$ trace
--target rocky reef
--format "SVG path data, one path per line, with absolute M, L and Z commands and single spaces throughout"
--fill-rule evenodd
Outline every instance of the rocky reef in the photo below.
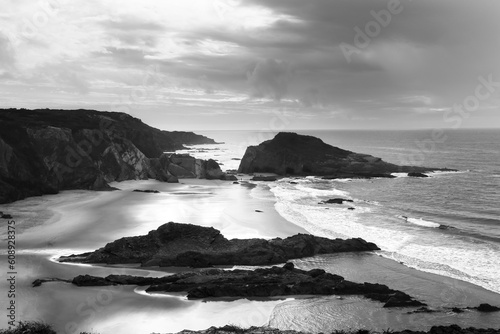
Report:
M 232 270 L 212 269 L 194 272 L 189 272 L 161 277 L 145 277 L 125 275 L 110 275 L 104 278 L 87 275 L 79 275 L 72 280 L 73 285 L 82 286 L 136 285 L 148 287 L 145 292 L 186 292 L 188 299 L 196 299 L 226 297 L 241 298 L 286 296 L 291 295 L 361 295 L 367 298 L 384 303 L 384 307 L 413 307 L 426 305 L 403 292 L 391 289 L 384 284 L 358 283 L 345 280 L 342 276 L 328 273 L 321 269 L 314 269 L 307 271 L 294 268 L 294 264 L 289 262 L 282 267 L 262 268 L 251 270 Z M 33 282 L 33 286 L 40 286 L 45 281 L 37 280 Z M 57 279 L 51 279 L 46 281 L 65 281 Z
M 222 327 L 211 327 L 205 330 L 194 331 L 192 330 L 184 330 L 176 334 L 308 334 L 308 333 L 292 330 L 283 330 L 267 327 L 252 327 L 245 329 L 231 325 L 227 325 Z M 457 325 L 450 325 L 446 326 L 432 326 L 428 331 L 415 331 L 411 330 L 397 331 L 388 330 L 383 333 L 400 334 L 500 334 L 500 329 L 486 329 L 470 327 L 468 328 L 462 328 Z M 340 331 L 336 330 L 331 333 L 337 334 L 374 334 L 379 333 L 361 329 L 356 331 Z
M 127 237 L 116 240 L 93 252 L 61 257 L 58 261 L 65 262 L 92 263 L 123 264 L 128 263 L 139 263 L 143 266 L 167 266 L 208 267 L 216 265 L 265 265 L 281 263 L 291 259 L 331 253 L 369 251 L 380 249 L 374 244 L 359 238 L 349 239 L 329 239 L 306 234 L 298 234 L 284 239 L 278 238 L 270 240 L 260 239 L 226 239 L 217 229 L 189 224 L 182 224 L 169 222 L 143 236 Z
M 238 173 L 251 173 L 260 172 L 275 173 L 279 175 L 308 175 L 325 176 L 331 178 L 351 178 L 392 177 L 389 173 L 400 172 L 417 172 L 421 173 L 429 171 L 444 169 L 412 166 L 400 166 L 386 162 L 381 159 L 370 155 L 356 153 L 326 144 L 319 138 L 292 133 L 280 132 L 272 139 L 255 146 L 248 147 L 240 163 Z
M 60 190 L 73 189 L 86 189 L 99 190 L 109 188 L 108 182 L 151 178 L 168 182 L 176 182 L 179 177 L 217 178 L 222 179 L 226 177 L 215 160 L 205 161 L 188 156 L 163 153 L 185 148 L 182 144 L 215 144 L 212 139 L 189 132 L 167 132 L 148 126 L 138 119 L 123 113 L 88 110 L 52 110 L 0 109 L 0 203 L 10 202 L 30 196 L 56 193 Z

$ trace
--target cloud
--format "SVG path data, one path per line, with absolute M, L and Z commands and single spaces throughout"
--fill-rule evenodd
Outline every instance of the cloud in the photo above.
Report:
M 0 35 L 0 68 L 1 88 L 9 98 L 43 107 L 46 101 L 43 97 L 50 91 L 50 99 L 59 106 L 78 107 L 80 103 L 105 109 L 114 101 L 143 88 L 143 78 L 151 66 L 156 67 L 161 83 L 151 95 L 171 94 L 172 99 L 148 99 L 137 104 L 137 113 L 156 114 L 152 110 L 175 114 L 179 108 L 191 115 L 217 110 L 217 114 L 233 112 L 239 115 L 253 115 L 283 108 L 290 114 L 306 118 L 322 126 L 375 127 L 380 125 L 397 127 L 405 116 L 419 114 L 418 122 L 412 119 L 412 124 L 430 126 L 439 120 L 439 111 L 460 102 L 475 91 L 478 76 L 492 75 L 495 81 L 500 81 L 500 45 L 494 41 L 500 26 L 497 15 L 500 10 L 500 1 L 478 0 L 473 3 L 467 0 L 401 0 L 402 12 L 391 17 L 391 21 L 347 62 L 339 44 L 346 43 L 353 44 L 357 28 L 364 30 L 367 23 L 376 20 L 371 12 L 379 12 L 387 8 L 388 0 L 245 0 L 190 0 L 180 1 L 91 0 L 77 4 L 67 1 L 47 21 L 40 25 L 32 38 L 23 38 L 14 46 L 4 35 Z M 41 8 L 20 0 L 11 4 L 0 18 L 4 31 L 19 31 L 26 19 L 30 20 Z M 482 108 L 494 108 L 493 100 L 483 102 Z M 74 93 L 85 94 L 83 99 Z
M 264 59 L 257 62 L 253 68 L 247 73 L 247 77 L 250 84 L 253 89 L 253 94 L 258 97 L 270 97 L 276 100 L 279 100 L 285 96 L 288 90 L 288 83 L 291 79 L 291 75 L 290 64 L 284 61 L 273 59 Z
M 14 57 L 14 52 L 11 46 L 11 43 L 9 39 L 4 35 L 0 32 L 0 70 L 7 71 L 7 70 L 11 70 L 14 65 L 15 60 Z

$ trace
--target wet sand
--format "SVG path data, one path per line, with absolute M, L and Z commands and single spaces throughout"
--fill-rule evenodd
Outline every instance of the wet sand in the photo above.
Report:
M 11 213 L 17 222 L 18 320 L 42 320 L 52 324 L 60 333 L 78 333 L 85 330 L 101 333 L 133 333 L 174 332 L 184 329 L 203 329 L 213 325 L 237 324 L 243 327 L 268 324 L 280 327 L 307 330 L 355 328 L 425 328 L 430 323 L 464 323 L 484 327 L 500 327 L 495 318 L 472 311 L 459 315 L 445 313 L 411 317 L 404 315 L 407 310 L 389 310 L 381 308 L 382 304 L 355 297 L 340 299 L 336 297 L 258 301 L 189 301 L 179 296 L 146 295 L 135 287 L 114 287 L 78 288 L 70 284 L 59 282 L 48 283 L 36 288 L 31 288 L 31 282 L 38 278 L 55 277 L 68 279 L 80 274 L 104 276 L 110 274 L 152 275 L 158 276 L 179 271 L 175 268 L 162 268 L 163 271 L 56 263 L 50 259 L 57 256 L 97 249 L 118 238 L 144 234 L 169 221 L 217 227 L 228 238 L 262 238 L 285 237 L 306 231 L 282 218 L 274 209 L 274 199 L 264 194 L 253 194 L 251 187 L 230 182 L 199 180 L 182 180 L 180 185 L 149 181 L 130 181 L 112 184 L 122 190 L 109 192 L 67 191 L 60 194 L 32 198 L 1 206 L 0 211 Z M 342 254 L 294 261 L 299 268 L 320 267 L 355 281 L 379 282 L 404 291 L 426 301 L 431 307 L 454 306 L 475 306 L 480 302 L 500 304 L 500 296 L 471 284 L 410 269 L 396 262 L 370 254 Z M 6 247 L 6 227 L 0 231 L 2 255 Z M 133 189 L 152 189 L 162 191 L 158 194 L 132 192 Z M 2 280 L 0 286 L 3 294 L 8 285 Z M 4 310 L 8 302 L 2 298 L 0 305 Z M 0 327 L 6 328 L 6 320 L 3 316 Z

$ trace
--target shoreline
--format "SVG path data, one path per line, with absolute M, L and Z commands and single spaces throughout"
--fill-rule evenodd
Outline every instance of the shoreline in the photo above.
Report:
M 252 197 L 247 186 L 230 182 L 185 179 L 179 184 L 167 184 L 155 181 L 127 181 L 113 185 L 122 187 L 122 191 L 96 193 L 89 191 L 68 191 L 61 194 L 32 198 L 0 206 L 13 213 L 20 226 L 27 217 L 27 225 L 38 223 L 32 214 L 42 207 L 54 211 L 50 217 L 43 215 L 38 222 L 39 226 L 26 229 L 18 235 L 23 252 L 18 256 L 29 260 L 23 270 L 28 275 L 19 282 L 28 300 L 37 300 L 31 305 L 23 305 L 20 315 L 33 319 L 43 309 L 42 316 L 58 324 L 61 331 L 68 322 L 78 322 L 82 330 L 92 329 L 103 334 L 118 330 L 122 333 L 131 333 L 140 330 L 161 331 L 172 317 L 176 319 L 169 332 L 177 332 L 190 326 L 194 329 L 202 329 L 214 325 L 219 326 L 237 322 L 243 326 L 264 325 L 286 319 L 296 308 L 312 310 L 320 306 L 311 304 L 311 299 L 294 299 L 269 302 L 256 301 L 222 302 L 186 302 L 178 298 L 143 296 L 129 288 L 110 293 L 114 297 L 110 304 L 101 306 L 105 312 L 101 315 L 95 313 L 91 321 L 75 311 L 88 292 L 58 283 L 51 283 L 49 287 L 33 289 L 30 283 L 41 275 L 61 276 L 66 278 L 73 274 L 141 273 L 154 276 L 175 272 L 174 268 L 155 270 L 151 268 L 125 268 L 114 266 L 77 266 L 51 262 L 49 258 L 67 251 L 94 250 L 117 238 L 142 234 L 168 221 L 183 222 L 220 229 L 223 234 L 229 238 L 246 236 L 265 238 L 284 237 L 305 231 L 279 215 L 274 206 L 275 200 Z M 320 257 L 292 260 L 300 268 L 306 268 L 311 265 L 320 268 L 329 262 L 332 272 L 351 278 L 342 272 L 363 272 L 365 276 L 355 280 L 369 278 L 371 282 L 383 283 L 384 277 L 397 283 L 403 275 L 418 276 L 423 282 L 422 289 L 439 283 L 457 288 L 458 293 L 447 295 L 449 305 L 457 302 L 464 294 L 471 302 L 474 295 L 490 295 L 491 301 L 500 303 L 500 295 L 471 284 L 442 276 L 419 271 L 404 266 L 393 260 L 373 255 L 362 258 L 350 258 L 348 254 L 343 254 L 334 261 Z M 325 301 L 346 313 L 352 312 L 361 316 L 369 310 L 373 310 L 372 318 L 380 316 L 395 324 L 397 317 L 390 313 L 381 315 L 383 311 L 368 302 L 355 298 L 337 299 L 319 298 L 319 304 Z M 149 316 L 140 312 L 141 308 L 149 311 L 155 319 L 150 319 L 150 329 L 140 327 L 128 329 L 119 326 L 122 316 L 142 324 Z M 183 315 L 186 309 L 196 308 L 197 317 L 205 318 L 196 324 Z M 451 321 L 459 319 L 445 314 L 434 318 L 434 315 L 419 316 L 420 321 L 431 321 L 445 318 Z M 160 194 L 133 193 L 132 189 L 158 189 Z M 17 213 L 15 208 L 22 208 L 26 200 L 30 204 L 24 213 Z M 361 306 L 351 310 L 346 301 Z M 50 307 L 60 311 L 58 315 L 49 313 Z M 124 311 L 120 311 L 120 304 L 123 300 Z M 213 319 L 213 312 L 222 313 Z M 55 305 L 57 301 L 67 305 Z M 97 294 L 99 289 L 90 289 Z M 112 287 L 105 291 L 114 291 Z M 37 232 L 44 228 L 44 233 Z M 408 284 L 402 287 L 408 289 Z

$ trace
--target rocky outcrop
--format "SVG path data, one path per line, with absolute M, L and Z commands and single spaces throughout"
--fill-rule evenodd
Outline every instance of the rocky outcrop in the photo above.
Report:
M 407 174 L 407 176 L 412 177 L 417 177 L 424 178 L 429 177 L 429 176 L 423 173 L 415 172 L 411 172 Z
M 438 169 L 432 168 L 409 166 L 400 166 L 386 162 L 379 158 L 370 155 L 356 153 L 338 148 L 327 144 L 318 138 L 290 133 L 280 132 L 272 139 L 264 142 L 257 146 L 248 147 L 238 169 L 239 173 L 267 172 L 282 175 L 306 175 L 327 176 L 331 178 L 347 178 L 360 177 L 364 178 L 377 177 L 393 177 L 389 173 L 400 172 L 424 172 Z
M 227 325 L 223 327 L 211 327 L 205 330 L 194 331 L 192 330 L 184 330 L 176 334 L 312 334 L 303 332 L 291 330 L 284 330 L 267 327 L 252 327 L 245 329 L 231 325 Z M 462 328 L 457 325 L 450 325 L 448 326 L 433 326 L 428 330 L 417 331 L 409 330 L 399 331 L 387 330 L 392 334 L 500 334 L 500 329 L 484 329 L 471 327 L 467 328 Z M 334 331 L 331 333 L 360 334 L 379 333 L 361 329 L 356 331 Z
M 282 267 L 262 268 L 253 270 L 230 270 L 214 269 L 176 274 L 157 278 L 122 275 L 110 275 L 104 278 L 87 275 L 81 275 L 74 278 L 72 283 L 78 286 L 136 285 L 147 286 L 146 292 L 186 292 L 188 299 L 194 299 L 228 297 L 244 298 L 253 297 L 266 297 L 296 295 L 361 295 L 367 298 L 384 303 L 384 307 L 403 307 L 424 306 L 425 304 L 400 291 L 394 290 L 382 284 L 358 283 L 345 280 L 342 276 L 329 273 L 322 269 L 314 269 L 307 271 L 294 268 L 294 264 L 289 262 Z M 40 280 L 33 282 L 33 286 L 40 286 Z
M 284 239 L 278 238 L 270 240 L 260 239 L 236 239 L 228 240 L 217 229 L 189 224 L 182 224 L 170 222 L 142 236 L 121 238 L 108 244 L 104 247 L 90 253 L 61 257 L 58 261 L 65 262 L 121 264 L 130 263 L 140 263 L 144 266 L 172 266 L 195 267 L 209 267 L 215 265 L 266 265 L 286 262 L 290 259 L 312 256 L 319 254 L 379 250 L 376 245 L 359 238 L 345 240 L 341 239 L 330 239 L 304 234 L 298 234 Z
M 319 202 L 319 204 L 343 204 L 345 202 L 352 202 L 354 201 L 350 199 L 338 198 L 332 198 L 334 199 L 329 199 L 325 201 Z
M 486 303 L 483 303 L 478 306 L 473 309 L 475 309 L 481 312 L 496 312 L 500 311 L 500 307 L 494 306 L 491 305 Z
M 185 148 L 182 144 L 216 143 L 211 139 L 188 132 L 167 132 L 148 126 L 138 119 L 123 113 L 94 111 L 90 110 L 32 110 L 2 109 L 0 113 L 0 203 L 10 202 L 30 196 L 56 193 L 60 190 L 71 189 L 88 189 L 97 190 L 109 188 L 108 182 L 151 178 L 167 182 L 177 182 L 178 177 L 225 178 L 216 162 L 212 160 L 204 161 L 190 157 L 183 157 L 182 160 L 193 161 L 192 168 L 186 168 L 184 162 L 179 163 L 178 156 L 163 152 Z

